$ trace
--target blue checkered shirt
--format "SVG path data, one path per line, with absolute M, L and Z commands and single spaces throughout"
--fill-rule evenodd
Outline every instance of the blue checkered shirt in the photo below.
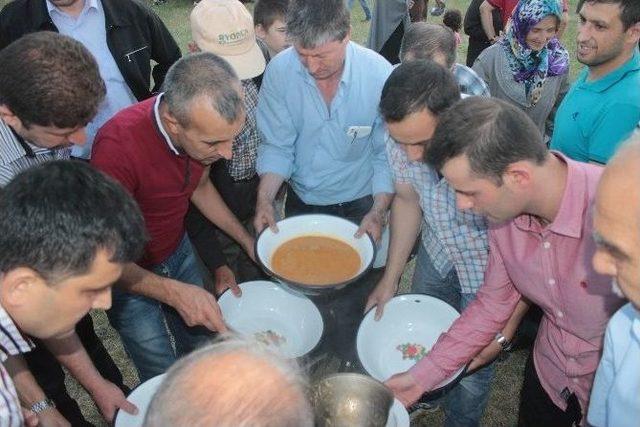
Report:
M 436 269 L 444 277 L 454 266 L 460 282 L 461 293 L 475 293 L 483 283 L 488 254 L 487 224 L 484 217 L 457 209 L 455 192 L 444 179 L 440 178 L 434 169 L 422 163 L 409 161 L 404 151 L 389 137 L 386 144 L 388 158 L 393 174 L 395 183 L 409 183 L 419 196 L 420 206 L 423 212 L 422 231 L 422 242 Z
M 468 96 L 477 96 L 490 97 L 490 91 L 485 81 L 472 69 L 462 64 L 456 63 L 454 65 L 453 72 L 459 87 L 461 93 Z

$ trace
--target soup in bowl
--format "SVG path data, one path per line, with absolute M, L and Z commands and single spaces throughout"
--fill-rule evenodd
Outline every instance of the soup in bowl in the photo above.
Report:
M 366 234 L 359 238 L 354 237 L 358 227 L 355 223 L 336 216 L 317 214 L 292 216 L 276 223 L 279 230 L 276 234 L 268 228 L 262 231 L 256 241 L 256 257 L 260 265 L 267 273 L 281 282 L 302 290 L 317 290 L 341 288 L 363 276 L 371 267 L 376 254 L 373 240 L 370 235 Z

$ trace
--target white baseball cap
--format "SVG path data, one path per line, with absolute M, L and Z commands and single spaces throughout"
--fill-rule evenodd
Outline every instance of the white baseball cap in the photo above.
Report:
M 191 29 L 193 40 L 200 50 L 213 53 L 227 60 L 238 75 L 240 80 L 250 79 L 264 73 L 266 62 L 263 53 L 256 41 L 252 16 L 242 3 L 237 0 L 202 0 L 194 8 L 190 16 Z

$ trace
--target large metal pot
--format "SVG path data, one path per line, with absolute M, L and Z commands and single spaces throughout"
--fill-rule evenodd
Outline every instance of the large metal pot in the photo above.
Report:
M 323 427 L 382 427 L 386 425 L 390 409 L 393 403 L 393 393 L 382 383 L 367 376 L 353 373 L 340 373 L 325 377 L 314 384 L 311 394 L 311 400 L 314 407 L 316 426 Z

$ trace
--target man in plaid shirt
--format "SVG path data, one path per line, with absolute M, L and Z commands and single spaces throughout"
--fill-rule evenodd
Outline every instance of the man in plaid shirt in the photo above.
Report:
M 475 298 L 476 291 L 482 284 L 488 256 L 487 225 L 483 217 L 457 209 L 455 192 L 435 170 L 422 162 L 423 152 L 436 127 L 438 115 L 460 99 L 460 93 L 453 75 L 446 69 L 430 61 L 414 61 L 401 64 L 389 77 L 382 92 L 380 109 L 390 135 L 387 144 L 388 159 L 393 171 L 396 195 L 391 206 L 391 238 L 385 274 L 367 300 L 367 309 L 376 306 L 376 318 L 381 318 L 384 304 L 397 293 L 399 280 L 418 234 L 422 231 L 421 245 L 418 252 L 411 291 L 438 297 L 461 311 Z M 445 396 L 442 403 L 446 414 L 445 425 L 472 426 L 477 425 L 486 405 L 494 369 L 490 365 L 463 379 Z

